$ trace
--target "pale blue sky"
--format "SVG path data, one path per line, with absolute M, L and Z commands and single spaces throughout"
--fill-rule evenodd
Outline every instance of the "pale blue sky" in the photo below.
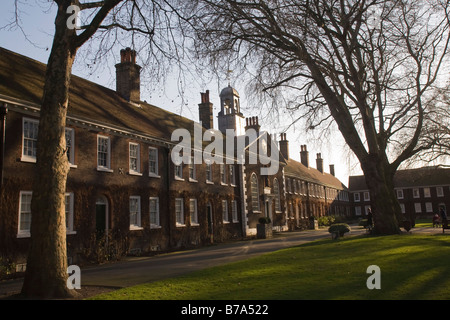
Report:
M 55 15 L 56 7 L 42 1 L 25 1 L 20 7 L 22 11 L 20 15 L 21 25 L 26 36 L 17 28 L 10 30 L 3 28 L 0 32 L 0 46 L 47 64 L 48 58 L 52 43 L 54 28 L 53 23 Z M 220 102 L 218 94 L 219 86 L 223 87 L 227 86 L 226 74 L 223 81 L 215 81 L 205 87 L 192 83 L 184 89 L 184 102 L 180 99 L 178 91 L 173 83 L 167 83 L 165 87 L 148 90 L 144 87 L 140 90 L 142 99 L 157 106 L 182 115 L 198 122 L 198 103 L 200 103 L 200 93 L 207 89 L 210 90 L 211 101 L 214 105 L 215 118 L 219 111 Z M 315 167 L 316 153 L 321 153 L 324 160 L 324 171 L 329 173 L 329 164 L 335 164 L 336 176 L 347 186 L 349 174 L 360 174 L 359 165 L 355 165 L 355 161 L 348 160 L 348 153 L 343 149 L 344 143 L 338 131 L 333 140 L 319 145 L 310 138 L 306 138 L 302 127 L 295 130 L 291 129 L 287 132 L 287 137 L 290 142 L 290 157 L 299 161 L 300 145 L 307 144 L 310 157 L 310 166 Z M 110 88 L 115 89 L 114 61 L 119 62 L 119 51 L 108 61 L 108 65 L 102 65 L 95 74 L 90 74 L 90 71 L 82 61 L 76 60 L 73 69 L 73 73 L 89 80 Z M 1 4 L 0 17 L 0 27 L 5 25 L 14 18 L 14 0 L 3 0 Z M 245 96 L 244 85 L 235 84 L 232 80 L 232 85 L 237 89 L 241 97 L 241 108 L 246 118 L 255 114 L 249 114 L 251 109 Z M 279 133 L 283 132 L 285 127 L 281 124 L 274 126 L 270 120 L 260 119 L 261 128 L 279 137 Z

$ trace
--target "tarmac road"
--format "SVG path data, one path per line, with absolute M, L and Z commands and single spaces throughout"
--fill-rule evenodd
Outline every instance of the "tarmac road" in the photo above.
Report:
M 99 286 L 120 288 L 163 279 L 210 267 L 246 259 L 269 252 L 298 245 L 323 238 L 330 238 L 331 236 L 326 229 L 314 230 L 276 233 L 274 237 L 270 239 L 246 240 L 214 245 L 193 250 L 181 251 L 148 257 L 126 257 L 122 261 L 100 265 L 81 268 L 81 286 Z M 23 279 L 0 281 L 0 298 L 20 292 Z M 348 235 L 357 235 L 365 233 L 365 228 L 354 226 Z

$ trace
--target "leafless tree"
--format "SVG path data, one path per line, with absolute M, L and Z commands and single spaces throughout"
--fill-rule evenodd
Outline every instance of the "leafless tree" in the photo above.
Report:
M 37 152 L 36 175 L 34 179 L 32 205 L 31 242 L 22 294 L 31 297 L 63 297 L 72 295 L 72 291 L 68 290 L 66 283 L 68 277 L 67 270 L 66 235 L 64 197 L 69 166 L 66 154 L 65 128 L 67 111 L 69 106 L 69 91 L 72 67 L 79 49 L 83 46 L 98 46 L 94 51 L 97 59 L 104 57 L 116 42 L 127 37 L 137 49 L 148 52 L 147 58 L 156 65 L 167 66 L 182 54 L 180 36 L 172 24 L 176 21 L 176 9 L 167 0 L 143 0 L 139 1 L 127 0 L 84 1 L 74 0 L 54 0 L 57 9 L 53 42 L 46 70 L 44 90 L 40 115 Z M 16 15 L 14 23 L 19 24 L 20 1 L 16 0 Z M 98 40 L 95 44 L 89 40 Z M 77 24 L 76 17 L 81 18 Z
M 432 133 L 434 128 L 441 127 L 442 117 L 448 117 L 448 104 L 437 106 L 436 91 L 448 92 L 448 87 L 443 74 L 448 63 L 449 27 L 448 2 L 444 0 L 413 1 L 401 0 L 227 0 L 218 1 L 198 0 L 192 2 L 189 14 L 196 17 L 190 21 L 195 26 L 197 38 L 196 53 L 199 59 L 208 59 L 213 67 L 218 68 L 222 65 L 249 74 L 252 78 L 253 87 L 270 97 L 272 109 L 299 110 L 300 114 L 307 119 L 309 127 L 323 128 L 332 122 L 336 124 L 346 142 L 360 162 L 370 192 L 376 232 L 386 234 L 398 233 L 402 215 L 393 189 L 393 176 L 400 164 L 418 153 L 438 146 L 436 141 L 426 141 L 425 132 Z M 441 131 L 439 140 L 448 143 L 448 130 L 446 141 Z

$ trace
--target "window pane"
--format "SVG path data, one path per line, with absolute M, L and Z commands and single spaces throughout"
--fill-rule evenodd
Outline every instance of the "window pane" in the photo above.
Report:
M 157 165 L 157 149 L 151 148 L 149 150 L 149 172 L 153 174 L 158 174 Z
M 154 198 L 151 198 L 150 201 L 150 224 L 157 225 L 159 225 L 159 210 L 158 199 Z
M 109 139 L 107 138 L 102 137 L 98 137 L 98 166 L 101 167 L 108 167 L 108 162 L 109 144 Z
M 23 131 L 23 155 L 32 157 L 36 157 L 37 144 L 38 130 L 38 125 L 39 125 L 37 121 L 25 120 L 24 119 L 23 126 L 24 124 Z
M 259 197 L 258 187 L 258 183 L 256 174 L 253 174 L 251 177 L 251 185 L 252 203 L 252 209 L 255 210 L 259 210 L 259 201 L 258 197 Z

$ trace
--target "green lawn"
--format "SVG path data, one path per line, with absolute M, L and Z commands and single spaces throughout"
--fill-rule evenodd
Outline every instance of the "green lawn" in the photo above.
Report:
M 179 277 L 123 289 L 95 297 L 95 299 L 140 299 L 163 300 L 226 300 L 241 299 L 245 300 L 330 299 L 450 299 L 450 235 L 426 235 L 404 234 L 395 236 L 371 237 L 366 236 L 342 238 L 338 240 L 322 240 L 264 255 L 244 261 L 207 269 Z M 381 289 L 369 290 L 365 284 L 370 274 L 365 273 L 370 265 L 378 265 L 381 271 Z

